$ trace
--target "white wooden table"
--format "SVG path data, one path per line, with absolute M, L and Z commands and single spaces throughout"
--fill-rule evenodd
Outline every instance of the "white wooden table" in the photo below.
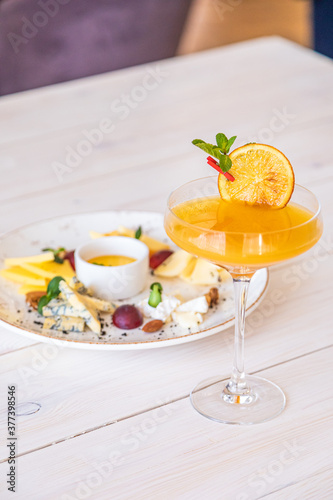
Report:
M 239 136 L 238 145 L 250 139 L 271 143 L 286 153 L 292 162 L 298 182 L 315 191 L 323 204 L 325 232 L 319 247 L 301 259 L 272 270 L 270 286 L 265 301 L 249 319 L 246 345 L 247 371 L 263 375 L 280 385 L 287 395 L 287 408 L 277 419 L 252 427 L 225 426 L 200 417 L 192 408 L 187 394 L 197 381 L 218 373 L 227 378 L 231 365 L 233 331 L 177 347 L 131 352 L 94 352 L 55 348 L 0 330 L 0 388 L 1 430 L 0 499 L 62 500 L 85 499 L 205 499 L 242 500 L 267 498 L 271 500 L 329 499 L 333 497 L 332 369 L 333 187 L 333 69 L 331 61 L 279 38 L 265 38 L 237 45 L 1 98 L 0 103 L 1 182 L 0 201 L 0 231 L 4 232 L 33 221 L 62 214 L 116 208 L 164 210 L 168 192 L 185 181 L 210 174 L 204 158 L 190 143 L 193 138 L 213 139 L 217 131 Z M 17 384 L 18 400 L 18 461 L 16 494 L 7 491 L 6 405 L 8 385 Z M 87 156 L 76 159 L 76 167 L 64 163 L 70 148 L 82 148 Z M 96 145 L 79 144 L 95 128 L 105 130 L 94 136 Z M 62 163 L 68 169 L 60 176 L 54 162 Z

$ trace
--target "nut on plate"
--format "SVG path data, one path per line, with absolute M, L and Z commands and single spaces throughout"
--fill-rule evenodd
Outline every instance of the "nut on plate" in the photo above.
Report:
M 33 292 L 28 292 L 26 295 L 26 301 L 32 308 L 37 310 L 38 308 L 38 303 L 41 297 L 46 295 L 46 291 L 31 291 Z
M 212 306 L 218 304 L 219 300 L 219 292 L 217 288 L 216 287 L 212 287 L 207 294 L 205 294 L 206 299 L 209 306 L 210 307 L 214 307 Z
M 158 331 L 163 327 L 164 323 L 162 320 L 152 320 L 144 325 L 142 329 L 145 333 L 154 333 Z

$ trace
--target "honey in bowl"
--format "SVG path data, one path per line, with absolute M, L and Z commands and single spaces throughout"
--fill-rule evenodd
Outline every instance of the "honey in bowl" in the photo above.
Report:
M 97 256 L 86 261 L 89 262 L 89 263 L 102 266 L 108 266 L 112 267 L 121 266 L 132 263 L 136 261 L 136 259 L 131 257 L 120 255 L 103 255 L 101 256 Z

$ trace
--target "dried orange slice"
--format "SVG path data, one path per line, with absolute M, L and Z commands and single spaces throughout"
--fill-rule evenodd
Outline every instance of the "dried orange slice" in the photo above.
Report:
M 260 144 L 248 144 L 234 150 L 229 156 L 232 161 L 232 166 L 229 172 L 235 177 L 234 182 L 228 181 L 224 175 L 219 174 L 218 185 L 221 198 L 227 201 L 240 201 L 252 205 L 264 205 L 276 209 L 282 208 L 286 206 L 291 197 L 294 187 L 294 174 L 293 169 L 288 159 L 284 156 L 282 152 L 271 146 Z

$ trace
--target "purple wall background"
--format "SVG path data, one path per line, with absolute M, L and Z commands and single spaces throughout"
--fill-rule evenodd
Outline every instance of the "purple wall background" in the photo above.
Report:
M 176 51 L 190 5 L 192 0 L 1 0 L 0 5 L 0 95 L 11 93 L 56 83 L 174 56 Z

